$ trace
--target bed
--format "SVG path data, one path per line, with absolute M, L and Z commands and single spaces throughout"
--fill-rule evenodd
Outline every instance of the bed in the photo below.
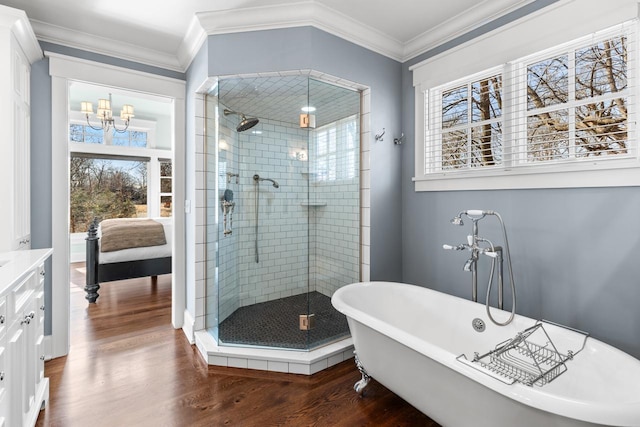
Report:
M 86 275 L 85 298 L 91 303 L 95 303 L 99 296 L 98 292 L 101 283 L 119 280 L 143 277 L 151 277 L 152 283 L 156 281 L 158 275 L 171 273 L 172 253 L 172 218 L 136 219 L 124 218 L 105 220 L 100 223 L 95 219 L 89 228 L 86 240 Z

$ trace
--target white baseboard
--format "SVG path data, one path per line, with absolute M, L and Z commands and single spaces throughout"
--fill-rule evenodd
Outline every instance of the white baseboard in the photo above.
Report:
M 53 352 L 52 347 L 52 335 L 45 335 L 43 341 L 44 351 L 45 361 L 51 360 L 53 358 L 52 356 Z
M 194 344 L 195 342 L 194 329 L 195 325 L 195 321 L 193 317 L 189 311 L 185 309 L 184 314 L 184 319 L 182 329 L 186 336 L 190 344 Z

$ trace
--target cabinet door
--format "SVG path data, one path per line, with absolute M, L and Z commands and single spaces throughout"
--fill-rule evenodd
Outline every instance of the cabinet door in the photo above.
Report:
M 0 427 L 4 426 L 5 422 L 9 409 L 9 401 L 7 390 L 7 386 L 6 375 L 8 371 L 6 356 L 7 352 L 7 345 L 6 334 L 2 334 L 0 337 Z
M 13 86 L 12 97 L 13 121 L 14 169 L 13 210 L 14 249 L 29 249 L 30 245 L 30 118 L 29 81 L 30 67 L 25 55 L 20 48 L 16 40 L 12 36 L 12 62 Z
M 44 350 L 44 320 L 45 316 L 44 291 L 40 286 L 36 293 L 35 304 L 34 308 L 36 313 L 34 321 L 33 330 L 35 339 L 34 343 L 35 349 L 33 362 L 35 366 L 34 373 L 35 373 L 34 382 L 37 391 L 39 385 L 44 378 L 44 361 L 45 357 Z
M 23 425 L 24 414 L 28 409 L 28 398 L 25 387 L 26 379 L 24 375 L 25 361 L 25 332 L 21 323 L 20 319 L 16 319 L 8 330 L 8 338 L 6 359 L 8 368 L 5 377 L 8 402 L 7 425 L 12 426 L 19 426 Z

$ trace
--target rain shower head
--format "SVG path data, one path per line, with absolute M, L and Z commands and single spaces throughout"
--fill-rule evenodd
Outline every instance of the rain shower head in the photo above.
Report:
M 242 132 L 252 128 L 259 123 L 259 118 L 250 117 L 248 118 L 242 113 L 227 109 L 224 109 L 224 115 L 235 114 L 241 116 L 241 121 L 236 128 L 237 132 Z

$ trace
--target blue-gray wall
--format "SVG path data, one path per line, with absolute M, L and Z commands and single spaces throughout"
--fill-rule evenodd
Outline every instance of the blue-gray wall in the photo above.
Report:
M 31 98 L 31 145 L 30 149 L 31 209 L 31 248 L 52 248 L 52 190 L 51 186 L 52 168 L 52 137 L 51 130 L 52 120 L 51 107 L 52 103 L 51 92 L 51 79 L 49 75 L 49 60 L 45 58 L 32 65 L 30 78 Z M 46 274 L 45 279 L 45 307 L 52 307 L 51 274 Z M 51 310 L 45 310 L 45 335 L 50 335 L 52 318 Z M 50 257 L 45 266 L 46 272 L 52 272 Z
M 52 189 L 51 185 L 52 175 L 52 136 L 51 129 L 52 117 L 51 78 L 49 74 L 49 60 L 45 58 L 32 64 L 30 81 L 31 89 L 31 236 L 31 245 L 34 249 L 52 247 Z M 45 51 L 56 53 L 102 63 L 184 80 L 186 74 L 76 49 L 45 42 L 40 42 L 41 48 Z M 47 275 L 45 279 L 45 305 L 51 308 L 52 289 L 51 276 Z M 50 335 L 52 321 L 50 309 L 45 311 L 45 335 Z M 51 260 L 46 265 L 47 271 L 51 271 Z
M 401 148 L 393 145 L 393 138 L 401 135 L 401 64 L 395 61 L 313 27 L 294 28 L 209 36 L 209 76 L 262 72 L 296 70 L 315 70 L 371 87 L 371 278 L 377 280 L 402 280 L 402 259 L 400 250 L 402 243 L 402 226 L 400 222 L 400 208 L 402 201 L 400 190 Z M 384 141 L 377 142 L 373 140 L 373 134 L 386 128 Z
M 640 300 L 640 263 L 634 259 L 640 252 L 640 188 L 624 188 L 432 192 L 415 193 L 411 178 L 414 172 L 414 96 L 409 66 L 553 2 L 539 1 L 401 65 L 394 61 L 311 27 L 210 36 L 185 75 L 51 44 L 41 43 L 46 50 L 187 80 L 187 171 L 192 171 L 195 124 L 193 120 L 193 92 L 208 76 L 296 69 L 314 69 L 366 85 L 372 88 L 372 134 L 386 127 L 387 133 L 384 142 L 371 141 L 372 208 L 371 277 L 377 280 L 400 280 L 429 287 L 466 298 L 470 296 L 470 276 L 462 271 L 465 254 L 442 251 L 441 244 L 462 242 L 470 227 L 450 226 L 449 219 L 462 209 L 495 209 L 503 215 L 509 232 L 518 297 L 518 312 L 531 317 L 549 319 L 591 332 L 596 337 L 640 358 L 640 312 L 636 306 Z M 51 246 L 51 84 L 46 59 L 32 67 L 32 244 L 34 248 Z M 481 235 L 501 241 L 499 230 L 493 218 L 481 222 Z M 403 131 L 406 136 L 403 146 L 394 146 L 391 140 Z M 485 283 L 480 279 L 480 299 L 484 296 Z M 46 297 L 50 302 L 51 286 L 49 282 Z M 45 328 L 50 333 L 49 316 Z
M 401 192 L 401 148 L 393 145 L 393 137 L 401 134 L 401 64 L 395 61 L 313 27 L 292 28 L 210 36 L 208 40 L 208 71 L 210 76 L 294 70 L 315 70 L 365 85 L 371 88 L 371 265 L 371 278 L 377 280 L 402 280 L 401 240 L 402 228 L 400 217 L 402 201 Z M 386 127 L 386 136 L 382 142 L 373 141 L 373 134 L 380 131 Z
M 468 222 L 463 228 L 449 224 L 450 219 L 463 209 L 491 209 L 500 212 L 506 223 L 511 248 L 516 286 L 518 313 L 537 319 L 543 318 L 590 332 L 595 337 L 640 358 L 640 311 L 637 307 L 640 302 L 640 262 L 635 260 L 640 253 L 640 223 L 637 219 L 640 206 L 640 189 L 636 187 L 442 192 L 415 192 L 411 179 L 414 174 L 414 94 L 409 66 L 553 2 L 539 1 L 403 64 L 403 128 L 407 137 L 403 149 L 402 169 L 403 281 L 428 287 L 470 299 L 470 274 L 461 270 L 469 254 L 442 250 L 442 243 L 462 243 L 471 230 Z M 503 242 L 497 220 L 490 218 L 480 222 L 480 235 L 498 242 Z M 482 302 L 486 294 L 487 271 L 483 268 L 479 281 L 479 298 Z

